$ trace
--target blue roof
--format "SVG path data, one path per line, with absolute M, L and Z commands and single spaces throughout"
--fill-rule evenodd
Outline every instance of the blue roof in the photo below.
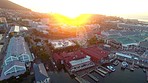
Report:
M 41 64 L 34 64 L 33 67 L 35 74 L 35 78 L 36 82 L 39 81 L 43 81 L 48 78 L 49 78 L 46 70 L 43 63 L 39 63 Z

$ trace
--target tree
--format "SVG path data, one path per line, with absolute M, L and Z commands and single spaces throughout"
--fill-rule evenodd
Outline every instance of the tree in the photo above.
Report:
M 14 36 L 14 32 L 10 32 L 12 33 L 9 33 L 9 36 L 10 38 Z
M 88 42 L 90 45 L 97 44 L 97 39 L 94 35 L 94 37 L 88 40 Z
M 42 61 L 46 61 L 50 58 L 48 54 L 46 52 L 42 51 L 40 51 L 39 57 Z
M 36 39 L 33 41 L 37 42 L 41 42 L 41 39 Z

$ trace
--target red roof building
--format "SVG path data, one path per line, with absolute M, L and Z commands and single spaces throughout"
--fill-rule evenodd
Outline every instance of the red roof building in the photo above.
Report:
M 97 62 L 106 57 L 109 55 L 109 52 L 103 50 L 97 46 L 94 46 L 92 47 L 81 49 L 82 52 L 87 55 L 91 57 L 92 61 Z
M 55 53 L 55 55 L 54 53 L 52 57 L 56 64 L 57 65 L 61 64 L 62 57 L 60 56 L 58 55 L 60 54 Z
M 76 51 L 74 52 L 70 52 L 68 53 L 64 52 L 60 54 L 55 54 L 54 53 L 53 58 L 56 63 L 64 64 L 66 69 L 70 70 L 71 72 L 75 72 L 86 68 L 91 67 L 95 65 L 91 60 L 90 58 L 92 57 L 87 56 L 87 55 L 80 51 Z

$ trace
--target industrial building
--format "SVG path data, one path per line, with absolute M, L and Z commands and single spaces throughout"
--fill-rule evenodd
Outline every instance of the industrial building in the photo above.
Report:
M 34 55 L 33 57 L 32 54 L 31 54 L 29 49 L 24 39 L 25 38 L 20 36 L 18 37 L 12 37 L 10 40 L 9 44 L 7 48 L 6 55 L 4 58 L 3 64 L 2 67 L 3 68 L 0 79 L 1 80 L 7 79 L 13 76 L 17 76 L 21 74 L 25 73 L 26 69 L 26 67 L 30 67 L 31 63 L 30 65 L 31 61 L 35 60 L 34 59 Z

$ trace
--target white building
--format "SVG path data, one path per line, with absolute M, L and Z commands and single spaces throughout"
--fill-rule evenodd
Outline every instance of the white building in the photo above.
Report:
M 73 42 L 68 40 L 58 40 L 56 41 L 52 41 L 50 42 L 54 48 L 55 49 L 65 48 L 66 47 L 73 46 L 77 45 Z

